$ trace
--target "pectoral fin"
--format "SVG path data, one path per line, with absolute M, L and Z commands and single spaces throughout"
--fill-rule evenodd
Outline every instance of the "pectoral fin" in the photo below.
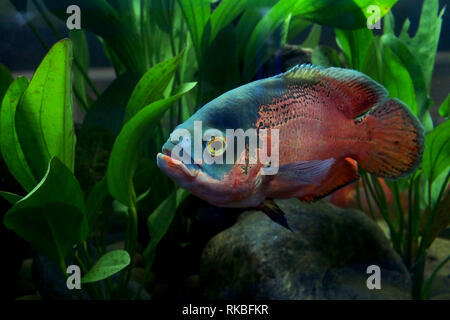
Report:
M 304 188 L 302 190 L 303 195 L 299 197 L 300 200 L 310 202 L 324 197 L 338 189 L 353 182 L 359 178 L 356 162 L 350 158 L 345 158 L 334 163 L 329 173 L 325 178 L 323 182 L 319 185 L 311 185 Z
M 277 175 L 277 179 L 281 179 L 285 181 L 291 182 L 294 184 L 311 184 L 319 186 L 323 181 L 329 174 L 331 168 L 335 162 L 335 159 L 331 158 L 323 160 L 302 161 L 284 165 L 280 166 Z

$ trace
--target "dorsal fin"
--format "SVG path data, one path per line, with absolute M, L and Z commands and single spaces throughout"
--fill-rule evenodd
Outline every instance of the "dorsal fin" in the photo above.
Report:
M 325 68 L 308 64 L 304 64 L 295 66 L 286 72 L 275 77 L 287 79 L 310 80 L 317 80 L 319 84 L 323 84 L 322 86 L 327 93 L 335 103 L 338 108 L 349 118 L 354 119 L 362 114 L 376 104 L 387 100 L 388 94 L 385 88 L 364 74 L 355 70 L 332 67 Z

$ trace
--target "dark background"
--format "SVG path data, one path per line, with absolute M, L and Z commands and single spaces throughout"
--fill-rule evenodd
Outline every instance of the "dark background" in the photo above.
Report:
M 45 52 L 36 38 L 20 16 L 15 10 L 8 0 L 0 0 L 0 63 L 6 65 L 9 69 L 14 71 L 21 70 L 34 70 L 42 59 Z M 409 17 L 411 21 L 411 26 L 410 31 L 415 32 L 418 24 L 422 4 L 422 0 L 399 0 L 393 8 L 393 12 L 398 22 L 396 29 L 399 31 L 405 19 Z M 94 34 L 87 33 L 91 55 L 91 67 L 106 67 L 111 65 L 105 56 L 102 47 Z M 48 44 L 53 44 L 57 40 L 53 35 L 33 6 L 29 3 L 29 18 L 38 28 L 43 37 Z M 447 8 L 444 18 L 439 49 L 441 51 L 450 51 L 450 15 Z M 335 46 L 335 39 L 333 30 L 325 27 L 322 37 L 321 43 L 326 44 L 331 46 Z M 54 22 L 58 25 L 61 32 L 66 35 L 67 30 L 62 22 L 54 18 Z M 440 6 L 448 5 L 449 0 L 440 0 Z

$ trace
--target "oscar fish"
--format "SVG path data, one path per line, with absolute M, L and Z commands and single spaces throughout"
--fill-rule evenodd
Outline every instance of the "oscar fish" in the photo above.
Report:
M 389 98 L 385 88 L 364 74 L 354 70 L 338 68 L 326 68 L 310 65 L 298 65 L 286 72 L 269 78 L 255 81 L 229 91 L 209 102 L 176 128 L 186 130 L 193 135 L 194 121 L 201 121 L 203 131 L 214 128 L 226 135 L 226 129 L 277 129 L 279 134 L 279 161 L 276 174 L 264 175 L 263 170 L 268 164 L 260 162 L 252 164 L 248 161 L 237 163 L 211 164 L 185 163 L 172 152 L 178 143 L 171 138 L 162 146 L 162 152 L 157 155 L 157 166 L 180 186 L 215 206 L 230 207 L 262 207 L 267 199 L 280 198 L 297 198 L 307 202 L 319 199 L 358 179 L 358 165 L 366 171 L 380 177 L 394 179 L 405 176 L 417 168 L 420 162 L 424 146 L 424 135 L 422 126 L 406 105 L 399 100 Z M 181 142 L 185 151 L 193 150 L 192 141 L 188 139 Z M 226 153 L 229 141 L 223 141 L 217 148 L 221 154 Z M 249 154 L 239 154 L 235 159 L 241 159 Z M 211 141 L 204 141 L 203 147 L 208 147 Z

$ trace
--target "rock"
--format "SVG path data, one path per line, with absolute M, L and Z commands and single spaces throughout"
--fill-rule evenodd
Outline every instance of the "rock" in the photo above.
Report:
M 187 278 L 179 291 L 178 295 L 178 299 L 181 300 L 196 300 L 200 299 L 200 293 L 201 295 L 200 286 L 200 276 L 197 274 L 193 274 Z
M 251 211 L 243 214 L 235 225 L 217 235 L 208 242 L 202 254 L 200 275 L 203 299 L 409 299 L 411 284 L 409 273 L 381 229 L 363 213 L 353 209 L 344 210 L 325 202 L 310 204 L 303 203 L 295 199 L 276 201 L 285 214 L 289 225 L 293 232 L 275 223 L 260 211 Z M 381 290 L 368 290 L 367 281 L 370 274 L 365 273 L 369 265 L 378 265 L 381 270 Z
M 131 278 L 138 283 L 143 283 L 144 281 L 144 288 L 149 289 L 153 287 L 156 281 L 156 276 L 151 271 L 147 277 L 145 277 L 145 269 L 143 268 L 138 268 L 136 267 L 132 269 L 131 274 Z

